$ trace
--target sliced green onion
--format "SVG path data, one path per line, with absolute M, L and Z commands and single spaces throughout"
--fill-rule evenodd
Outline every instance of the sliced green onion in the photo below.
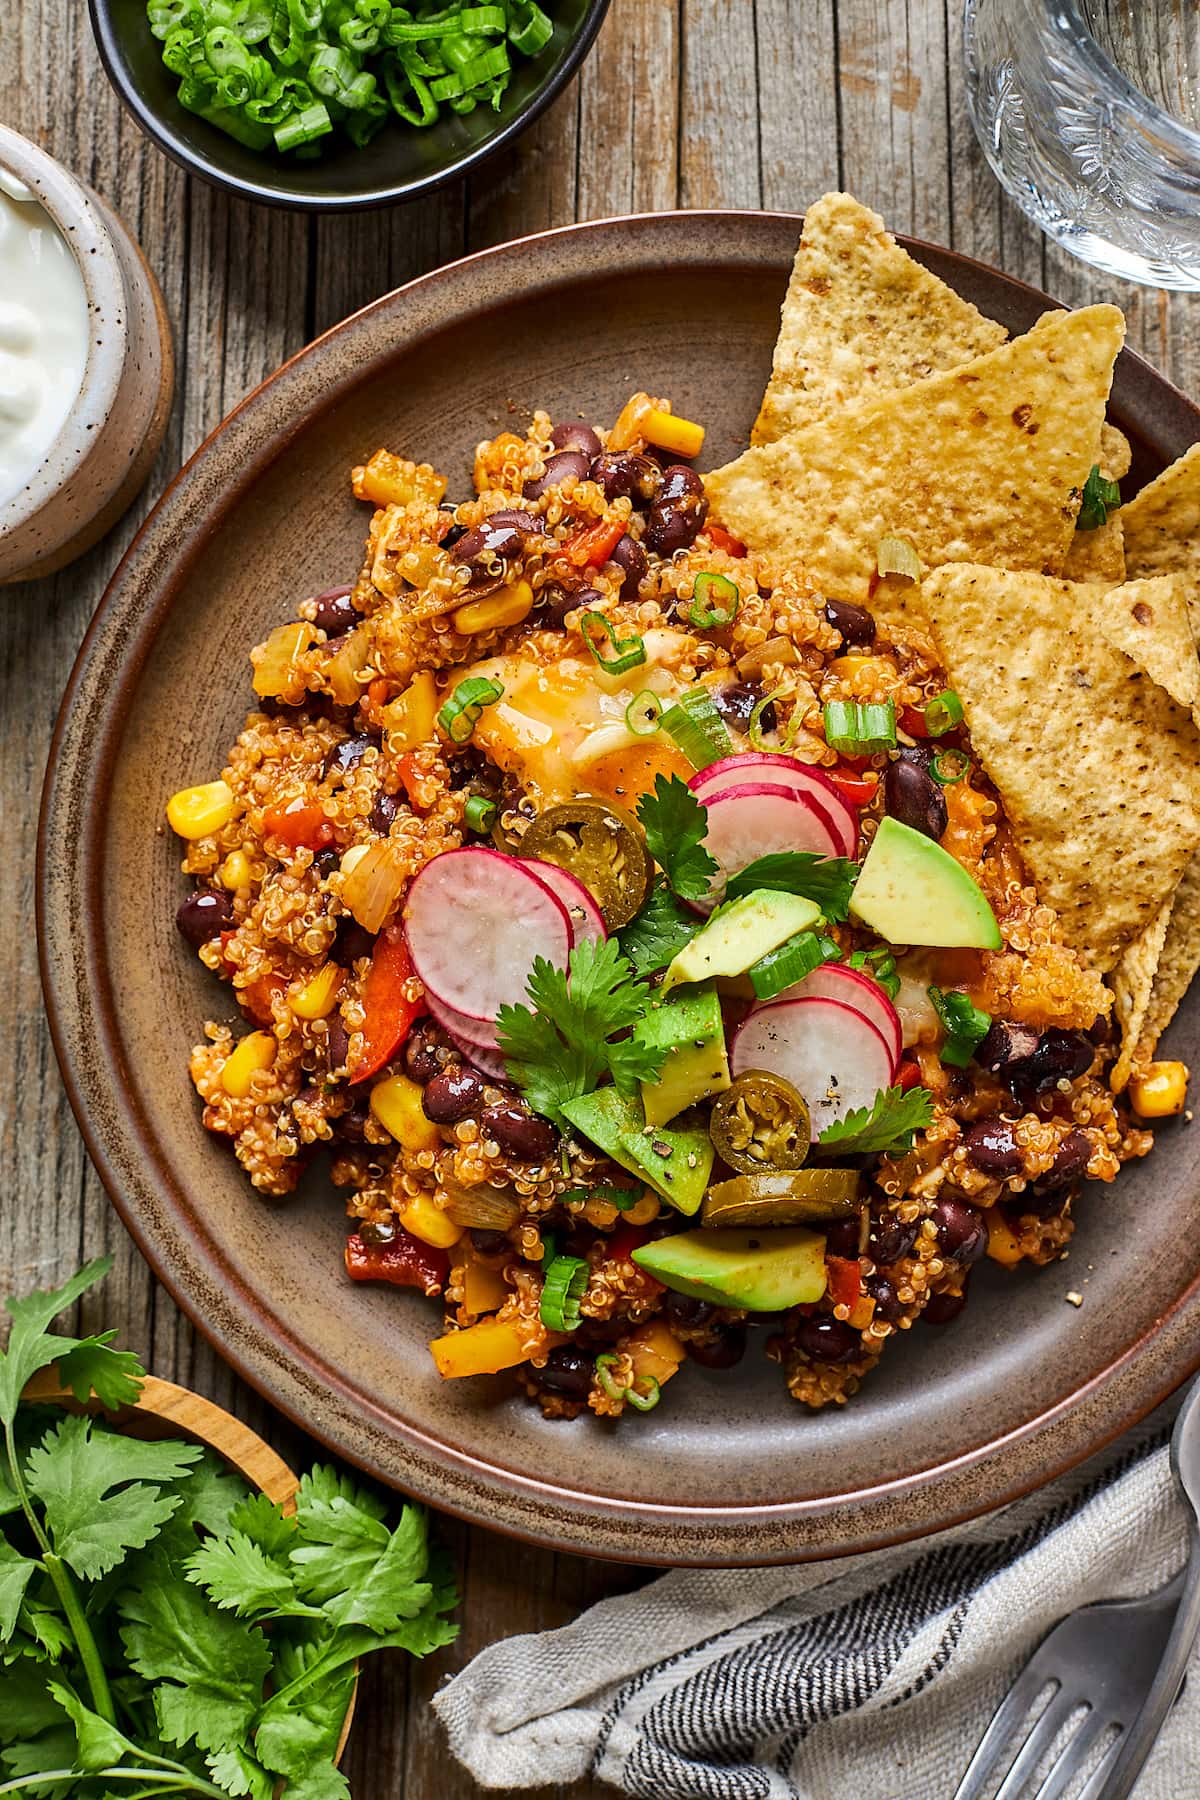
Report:
M 626 727 L 637 737 L 650 737 L 659 731 L 663 708 L 659 697 L 649 689 L 639 693 L 625 710 Z
M 712 571 L 702 571 L 695 576 L 692 600 L 687 616 L 690 624 L 699 629 L 719 628 L 731 624 L 736 617 L 740 606 L 740 593 L 736 583 L 729 578 Z
M 922 566 L 915 548 L 905 539 L 889 534 L 880 539 L 877 550 L 877 571 L 880 577 L 896 574 L 919 583 L 922 578 Z
M 504 693 L 504 686 L 496 680 L 476 676 L 458 683 L 449 699 L 440 709 L 437 716 L 438 723 L 453 743 L 464 744 L 469 740 L 484 707 L 496 703 Z
M 640 1412 L 646 1413 L 654 1409 L 659 1403 L 661 1396 L 661 1388 L 657 1378 L 647 1377 L 650 1392 L 645 1396 L 640 1395 L 633 1385 L 626 1390 L 624 1396 L 626 1402 Z
M 618 1364 L 619 1359 L 614 1353 L 604 1353 L 596 1358 L 595 1369 L 597 1379 L 602 1389 L 609 1398 L 615 1401 L 621 1401 L 626 1397 L 628 1389 L 615 1383 L 609 1371 Z
M 890 699 L 882 703 L 864 703 L 840 701 L 827 702 L 823 709 L 825 735 L 829 746 L 844 754 L 863 755 L 894 747 L 897 740 L 894 702 Z
M 581 1188 L 569 1190 L 559 1197 L 563 1204 L 575 1201 L 585 1202 L 593 1198 L 600 1199 L 622 1212 L 628 1211 L 640 1200 L 643 1191 L 640 1187 L 622 1188 L 601 1184 L 589 1189 Z
M 520 53 L 529 56 L 537 55 L 549 42 L 553 34 L 553 23 L 535 0 L 510 0 L 510 10 L 512 17 L 508 32 L 509 40 Z
M 877 981 L 893 1002 L 900 992 L 900 979 L 897 972 L 895 958 L 888 947 L 884 946 L 865 951 L 854 952 L 848 960 L 848 966 L 867 974 Z
M 1119 483 L 1102 477 L 1098 465 L 1093 465 L 1084 485 L 1080 509 L 1076 519 L 1076 529 L 1091 530 L 1100 528 L 1107 522 L 1109 515 L 1121 506 Z
M 480 834 L 485 834 L 489 832 L 495 819 L 497 809 L 495 802 L 482 796 L 473 794 L 467 798 L 465 810 L 465 823 L 470 830 Z
M 579 616 L 580 629 L 587 647 L 598 666 L 607 674 L 619 674 L 647 662 L 647 655 L 643 639 L 638 633 L 620 640 L 611 621 L 602 612 L 585 609 Z M 613 649 L 613 657 L 604 657 L 587 629 L 593 622 L 598 623 Z
M 310 143 L 333 130 L 333 122 L 325 105 L 318 100 L 298 113 L 292 115 L 276 128 L 273 134 L 276 146 L 280 151 L 287 151 Z
M 675 741 L 679 748 L 698 771 L 733 753 L 733 746 L 726 726 L 707 687 L 698 686 L 687 690 L 661 716 L 661 726 Z
M 939 784 L 946 786 L 955 784 L 967 774 L 971 766 L 970 760 L 965 751 L 952 747 L 940 751 L 935 754 L 930 765 L 930 773 Z
M 946 1035 L 940 1054 L 941 1063 L 964 1068 L 969 1062 L 991 1025 L 991 1015 L 974 1006 L 967 995 L 957 990 L 944 990 L 931 985 L 928 990 L 930 1000 Z
M 578 1326 L 581 1316 L 579 1302 L 586 1289 L 589 1276 L 589 1265 L 579 1257 L 557 1255 L 546 1270 L 540 1301 L 539 1314 L 541 1321 L 549 1330 L 571 1332 Z
M 963 706 L 960 698 L 954 690 L 946 689 L 924 707 L 924 719 L 928 735 L 932 737 L 939 737 L 961 724 L 964 716 Z
M 544 1231 L 541 1233 L 542 1263 L 543 1271 L 547 1271 L 555 1260 L 557 1253 L 557 1239 L 555 1233 L 551 1231 Z
M 840 953 L 833 941 L 809 929 L 797 934 L 753 964 L 748 972 L 758 1000 L 768 1000 L 803 979 L 826 961 L 835 959 Z
M 774 747 L 766 743 L 763 734 L 763 716 L 767 708 L 777 699 L 781 697 L 783 690 L 779 689 L 759 700 L 752 710 L 747 728 L 749 741 L 753 749 L 768 752 Z

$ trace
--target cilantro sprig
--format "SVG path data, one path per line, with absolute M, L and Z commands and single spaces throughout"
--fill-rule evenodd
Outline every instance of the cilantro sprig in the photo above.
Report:
M 706 809 L 679 776 L 664 777 L 656 776 L 654 791 L 643 796 L 637 808 L 637 816 L 644 829 L 650 853 L 661 869 L 671 890 L 681 900 L 702 900 L 708 893 L 714 877 L 720 872 L 718 862 L 702 847 L 708 826 Z
M 851 1110 L 842 1119 L 831 1124 L 821 1133 L 818 1143 L 821 1149 L 835 1149 L 842 1154 L 863 1155 L 894 1153 L 910 1149 L 917 1132 L 928 1127 L 934 1121 L 931 1097 L 922 1086 L 907 1091 L 894 1087 L 879 1091 L 871 1105 Z
M 757 890 L 783 891 L 811 900 L 820 907 L 823 915 L 828 921 L 845 921 L 849 913 L 849 901 L 860 867 L 849 859 L 819 856 L 815 853 L 785 851 L 767 854 L 755 860 L 730 878 L 723 899 L 731 901 Z
M 111 1408 L 137 1399 L 145 1374 L 136 1356 L 111 1348 L 112 1332 L 80 1338 L 51 1334 L 47 1326 L 107 1272 L 111 1258 L 90 1263 L 61 1288 L 7 1302 L 13 1326 L 0 1366 L 0 1787 L 65 1800 L 106 1800 L 158 1792 L 270 1800 L 283 1778 L 295 1800 L 347 1800 L 348 1790 L 334 1759 L 354 1680 L 354 1661 L 375 1648 L 399 1647 L 421 1656 L 453 1639 L 454 1593 L 427 1548 L 424 1514 L 409 1505 L 390 1531 L 383 1501 L 347 1476 L 319 1467 L 303 1478 L 292 1518 L 229 1473 L 207 1449 L 181 1442 L 142 1442 L 87 1416 L 53 1414 L 21 1401 L 26 1382 L 50 1364 L 81 1400 L 92 1390 Z
M 706 921 L 682 905 L 663 882 L 657 882 L 636 917 L 617 934 L 622 952 L 639 976 L 646 976 L 668 966 L 678 952 L 698 933 Z
M 608 1075 L 623 1093 L 632 1093 L 639 1082 L 656 1078 L 666 1053 L 624 1036 L 645 1014 L 650 996 L 614 939 L 600 943 L 586 942 L 572 949 L 567 970 L 537 957 L 526 986 L 531 1005 L 504 1005 L 497 1016 L 498 1044 L 509 1073 L 532 1108 L 564 1129 L 570 1129 L 561 1110 L 564 1103 L 592 1091 Z

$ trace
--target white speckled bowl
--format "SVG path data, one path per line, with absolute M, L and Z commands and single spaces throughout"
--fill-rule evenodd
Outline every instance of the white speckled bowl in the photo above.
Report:
M 118 520 L 145 480 L 162 439 L 173 393 L 173 359 L 170 331 L 158 284 L 125 226 L 101 199 L 31 141 L 0 124 L 0 165 L 27 185 L 61 232 L 80 268 L 91 319 L 89 344 L 80 393 L 64 424 L 27 486 L 0 507 L 0 584 L 52 573 L 85 551 Z

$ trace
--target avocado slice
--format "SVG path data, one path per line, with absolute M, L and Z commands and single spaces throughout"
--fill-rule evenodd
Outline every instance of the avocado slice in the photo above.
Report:
M 647 1124 L 664 1125 L 686 1108 L 729 1087 L 731 1082 L 719 999 L 714 988 L 706 988 L 666 1001 L 653 1000 L 645 1017 L 640 1021 L 633 1034 L 638 1042 L 667 1052 L 657 1079 L 640 1084 Z
M 1001 950 L 1003 940 L 994 914 L 981 889 L 956 859 L 934 840 L 890 817 L 883 817 L 868 851 L 850 901 L 850 912 L 890 944 Z
M 561 1109 L 572 1125 L 614 1160 L 644 1181 L 680 1212 L 690 1215 L 699 1210 L 712 1168 L 715 1153 L 705 1125 L 688 1123 L 668 1127 L 648 1125 L 640 1099 L 622 1095 L 613 1086 L 565 1102 Z
M 664 994 L 678 985 L 703 981 L 712 978 L 738 976 L 795 934 L 812 926 L 822 917 L 816 903 L 796 895 L 769 890 L 756 890 L 717 910 L 700 932 L 678 952 L 669 966 L 660 991 Z
M 826 1289 L 825 1236 L 800 1227 L 752 1230 L 692 1230 L 656 1240 L 633 1251 L 633 1261 L 673 1291 L 721 1306 L 735 1306 L 758 1312 L 775 1312 L 818 1301 Z

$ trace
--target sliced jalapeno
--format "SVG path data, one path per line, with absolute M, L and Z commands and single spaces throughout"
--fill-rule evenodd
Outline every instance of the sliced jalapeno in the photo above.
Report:
M 768 1071 L 750 1070 L 737 1077 L 730 1087 L 718 1096 L 710 1116 L 710 1135 L 717 1153 L 731 1168 L 746 1175 L 765 1170 L 796 1169 L 806 1162 L 811 1140 L 810 1110 L 793 1084 Z
M 851 1217 L 862 1208 L 862 1183 L 857 1170 L 822 1168 L 742 1175 L 710 1187 L 703 1202 L 701 1221 L 705 1227 L 787 1226 Z
M 587 797 L 549 808 L 535 819 L 521 839 L 521 855 L 554 863 L 579 879 L 592 893 L 611 931 L 628 924 L 640 909 L 649 891 L 654 870 L 642 829 L 632 815 L 619 806 Z

